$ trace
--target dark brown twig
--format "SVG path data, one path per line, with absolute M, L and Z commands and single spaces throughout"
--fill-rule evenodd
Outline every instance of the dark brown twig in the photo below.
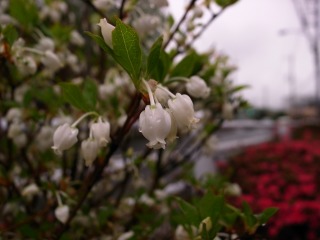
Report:
M 95 184 L 99 181 L 105 168 L 108 164 L 111 157 L 119 147 L 128 131 L 129 131 L 134 122 L 138 119 L 139 115 L 143 109 L 139 107 L 141 99 L 141 94 L 137 92 L 128 110 L 128 116 L 126 121 L 124 125 L 115 135 L 112 139 L 107 155 L 105 157 L 104 161 L 98 161 L 96 162 L 94 171 L 85 179 L 82 187 L 79 192 L 80 196 L 75 207 L 73 208 L 67 221 L 64 225 L 60 225 L 60 227 L 53 232 L 57 232 L 55 239 L 60 239 L 64 232 L 68 230 L 71 222 L 76 215 L 78 211 L 82 206 L 88 195 L 92 189 Z
M 121 20 L 125 17 L 124 12 L 124 8 L 126 0 L 122 0 L 121 3 L 121 5 L 119 11 L 119 17 Z
M 212 15 L 210 19 L 203 25 L 201 29 L 192 39 L 186 46 L 186 50 L 190 48 L 195 41 L 202 35 L 215 19 L 222 14 L 222 13 L 225 9 L 226 8 L 222 8 L 218 13 L 212 13 Z
M 173 38 L 176 33 L 178 32 L 181 25 L 185 20 L 189 12 L 193 7 L 196 4 L 194 3 L 198 0 L 191 0 L 189 4 L 186 9 L 186 10 L 184 14 L 174 29 L 170 34 L 167 40 L 164 44 L 164 49 L 166 48 Z

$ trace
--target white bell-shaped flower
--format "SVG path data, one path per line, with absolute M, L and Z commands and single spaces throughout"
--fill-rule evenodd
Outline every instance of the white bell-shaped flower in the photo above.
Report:
M 48 51 L 45 51 L 43 57 L 42 55 L 41 61 L 47 68 L 54 72 L 61 68 L 63 65 L 61 61 L 57 55 L 51 51 L 50 50 L 46 50 Z
M 103 121 L 101 117 L 99 117 L 98 122 L 91 125 L 91 130 L 93 138 L 97 139 L 100 147 L 105 147 L 110 140 L 110 123 L 107 121 Z
M 68 206 L 66 205 L 61 205 L 57 207 L 54 212 L 56 218 L 62 223 L 66 223 L 69 217 L 69 211 L 70 211 Z
M 170 116 L 168 112 L 164 110 L 160 103 L 156 103 L 155 105 L 150 105 L 146 106 L 145 110 L 140 114 L 139 121 L 139 129 L 141 133 L 142 131 L 143 136 L 149 140 L 148 147 L 156 149 L 163 148 L 164 150 L 166 144 L 165 139 L 168 135 L 170 131 L 171 127 L 171 120 Z
M 186 132 L 192 128 L 193 128 L 195 124 L 200 120 L 194 117 L 194 112 L 193 103 L 191 99 L 188 95 L 177 93 L 175 98 L 174 99 L 170 99 L 168 102 L 169 107 L 176 121 L 178 128 L 181 132 Z
M 55 43 L 54 43 L 53 39 L 46 37 L 41 37 L 39 40 L 39 41 L 35 47 L 37 49 L 41 51 L 54 51 L 55 47 Z
M 169 109 L 167 109 L 165 110 L 169 113 L 171 120 L 171 126 L 170 131 L 166 139 L 168 143 L 174 142 L 177 138 L 177 132 L 178 130 L 176 121 L 172 113 Z
M 193 97 L 198 98 L 204 98 L 208 97 L 210 92 L 210 88 L 209 88 L 204 80 L 197 76 L 192 76 L 188 82 L 187 81 L 186 88 L 187 92 Z
M 81 149 L 82 155 L 85 161 L 85 165 L 88 167 L 90 167 L 96 158 L 98 154 L 99 150 L 99 144 L 98 140 L 93 138 L 89 138 L 89 139 L 83 141 L 81 145 Z
M 35 61 L 32 57 L 28 56 L 26 56 L 16 61 L 15 62 L 18 69 L 21 74 L 25 76 L 34 74 L 35 73 L 37 69 L 37 65 Z
M 110 48 L 113 48 L 112 41 L 112 32 L 115 28 L 115 27 L 107 22 L 106 18 L 102 18 L 104 19 L 100 19 L 100 21 L 98 25 L 99 26 L 101 27 L 101 32 L 105 42 Z
M 54 133 L 54 128 L 50 126 L 43 126 L 40 131 L 36 137 L 36 148 L 40 150 L 40 151 L 44 151 L 50 148 L 50 147 L 53 144 L 52 137 Z
M 59 155 L 62 154 L 62 151 L 66 150 L 72 147 L 77 141 L 78 129 L 70 126 L 68 123 L 65 123 L 57 128 L 53 136 L 53 141 L 54 145 L 52 148 L 55 152 L 55 153 Z
M 155 96 L 157 100 L 162 104 L 160 105 L 167 106 L 168 101 L 170 98 L 170 97 L 167 91 L 165 89 L 167 88 L 161 87 L 157 87 L 155 91 Z

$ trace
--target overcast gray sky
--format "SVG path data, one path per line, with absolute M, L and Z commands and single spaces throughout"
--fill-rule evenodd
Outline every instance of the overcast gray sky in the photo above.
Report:
M 226 53 L 239 68 L 234 77 L 235 82 L 239 84 L 248 84 L 252 87 L 244 92 L 244 95 L 253 105 L 277 108 L 287 105 L 286 100 L 289 96 L 288 73 L 288 62 L 289 56 L 294 59 L 295 95 L 299 97 L 314 94 L 313 66 L 308 44 L 303 34 L 299 33 L 300 25 L 293 6 L 291 0 L 240 0 L 238 3 L 226 10 L 208 29 L 196 43 L 196 47 L 201 51 L 208 50 L 212 46 L 220 52 Z M 183 13 L 184 6 L 190 1 L 182 0 L 170 0 L 170 8 L 173 13 L 178 19 Z M 291 33 L 280 37 L 279 30 L 288 29 Z

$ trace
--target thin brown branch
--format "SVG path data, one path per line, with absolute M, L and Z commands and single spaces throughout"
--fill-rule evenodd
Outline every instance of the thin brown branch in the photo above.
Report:
M 189 49 L 192 45 L 198 38 L 202 36 L 202 35 L 207 29 L 216 18 L 222 14 L 222 13 L 225 9 L 226 8 L 222 8 L 218 13 L 212 13 L 212 15 L 210 19 L 203 25 L 201 29 L 192 39 L 185 47 L 187 49 Z
M 126 0 L 122 0 L 121 3 L 121 5 L 119 11 L 119 17 L 121 20 L 125 17 L 124 12 L 124 8 Z
M 91 0 L 82 0 L 85 4 L 89 6 L 93 11 L 97 13 L 103 18 L 107 18 L 108 22 L 109 20 L 102 11 L 95 7 L 93 3 L 92 4 Z
M 107 155 L 105 157 L 104 161 L 96 161 L 94 171 L 85 179 L 82 187 L 79 192 L 80 196 L 75 207 L 71 211 L 70 215 L 66 223 L 58 228 L 53 232 L 57 233 L 54 239 L 59 239 L 69 228 L 71 222 L 76 215 L 78 211 L 82 206 L 93 187 L 100 179 L 105 168 L 108 164 L 111 157 L 116 151 L 122 142 L 125 136 L 130 129 L 132 125 L 138 118 L 140 113 L 143 109 L 139 107 L 141 98 L 141 94 L 137 93 L 128 110 L 128 116 L 126 121 L 124 125 L 116 134 L 112 139 Z
M 170 34 L 167 40 L 164 44 L 164 49 L 166 48 L 173 38 L 175 34 L 179 31 L 181 25 L 185 20 L 189 12 L 193 7 L 196 4 L 194 3 L 198 0 L 191 0 L 189 4 L 186 9 L 185 13 L 184 14 L 174 29 Z

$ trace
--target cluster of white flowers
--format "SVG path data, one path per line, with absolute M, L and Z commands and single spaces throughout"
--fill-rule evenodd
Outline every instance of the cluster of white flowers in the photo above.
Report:
M 21 38 L 14 42 L 13 47 L 12 45 L 13 60 L 19 71 L 23 75 L 31 75 L 35 73 L 37 69 L 37 65 L 41 62 L 46 68 L 46 69 L 52 73 L 56 72 L 58 70 L 63 67 L 63 63 L 59 57 L 54 51 L 55 46 L 54 41 L 50 38 L 41 36 L 36 45 L 32 48 L 25 47 L 25 41 Z
M 110 141 L 110 124 L 108 121 L 104 121 L 100 116 L 97 122 L 91 124 L 89 138 L 85 140 L 81 143 L 81 149 L 82 155 L 85 161 L 86 166 L 91 166 L 93 162 L 96 158 L 98 154 L 101 147 L 105 147 Z M 58 155 L 62 154 L 62 151 L 66 150 L 72 147 L 78 140 L 77 136 L 79 131 L 76 126 L 81 120 L 91 113 L 87 113 L 80 118 L 74 123 L 71 126 L 69 123 L 65 123 L 59 126 L 54 133 L 53 138 L 53 142 L 54 144 L 52 148 Z
M 149 140 L 148 147 L 156 149 L 165 148 L 166 142 L 171 142 L 175 140 L 178 132 L 184 133 L 192 129 L 199 120 L 195 116 L 195 114 L 192 100 L 188 95 L 178 93 L 175 95 L 166 88 L 157 83 L 154 79 L 147 82 L 143 80 L 145 86 L 149 95 L 150 103 L 140 115 L 139 120 L 139 129 L 143 136 Z M 204 98 L 208 97 L 210 93 L 210 89 L 204 80 L 197 76 L 193 76 L 189 79 L 179 78 L 186 82 L 186 90 L 192 97 L 199 98 Z M 100 19 L 99 25 L 101 28 L 101 32 L 105 42 L 110 48 L 113 48 L 112 41 L 112 32 L 115 27 L 108 23 L 106 19 Z M 146 24 L 142 24 L 144 29 L 147 29 Z M 151 23 L 150 19 L 145 22 Z
M 147 146 L 154 149 L 165 148 L 166 141 L 173 141 L 176 137 L 178 131 L 183 133 L 188 131 L 193 128 L 195 124 L 200 120 L 194 117 L 194 109 L 192 99 L 187 95 L 178 93 L 175 95 L 161 85 L 155 84 L 154 80 L 148 81 L 150 82 L 143 81 L 147 89 L 150 101 L 150 105 L 147 105 L 144 111 L 140 114 L 139 121 L 139 130 L 149 141 Z M 155 86 L 152 91 L 150 84 Z M 164 105 L 164 109 L 162 105 Z

